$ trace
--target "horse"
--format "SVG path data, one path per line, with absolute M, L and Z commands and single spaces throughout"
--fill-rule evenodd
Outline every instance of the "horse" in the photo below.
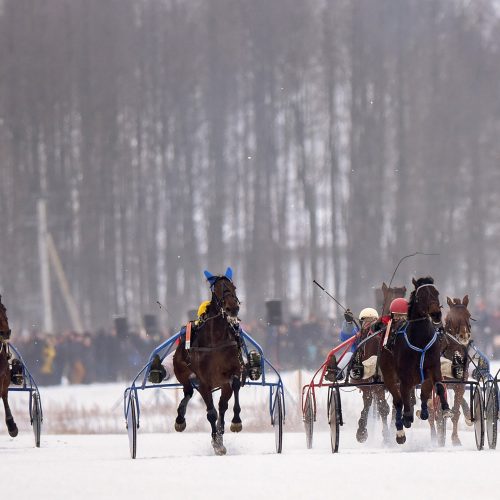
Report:
M 240 344 L 238 316 L 240 302 L 236 294 L 236 288 L 232 280 L 232 271 L 229 267 L 224 275 L 214 276 L 205 270 L 205 275 L 210 285 L 211 300 L 206 313 L 206 319 L 196 328 L 194 340 L 190 348 L 186 349 L 186 338 L 182 339 L 176 349 L 173 360 L 174 372 L 183 389 L 184 396 L 179 405 L 175 422 L 175 431 L 182 432 L 186 427 L 185 417 L 187 405 L 193 394 L 193 386 L 196 386 L 206 405 L 207 417 L 211 427 L 212 445 L 217 456 L 227 453 L 223 443 L 225 423 L 224 418 L 230 399 L 234 392 L 234 414 L 230 428 L 232 432 L 241 432 L 242 422 L 240 417 L 239 392 L 241 385 L 243 366 L 240 351 Z M 221 392 L 219 403 L 219 412 L 215 409 L 212 392 L 220 388 Z
M 11 382 L 11 375 L 9 363 L 10 352 L 9 351 L 9 342 L 11 334 L 11 330 L 8 321 L 7 312 L 0 295 L 0 394 L 2 398 L 5 411 L 5 419 L 8 432 L 11 437 L 16 437 L 18 434 L 18 429 L 13 417 L 8 401 L 8 389 Z
M 409 303 L 408 319 L 405 325 L 398 330 L 392 350 L 385 348 L 381 350 L 380 365 L 386 387 L 392 395 L 396 413 L 395 423 L 396 429 L 396 443 L 403 444 L 406 440 L 404 427 L 410 428 L 414 420 L 411 396 L 414 388 L 421 383 L 421 404 L 420 419 L 425 420 L 429 419 L 428 401 L 434 387 L 440 401 L 444 417 L 449 419 L 452 415 L 446 400 L 440 361 L 441 346 L 438 337 L 438 329 L 441 325 L 441 308 L 439 300 L 439 293 L 431 276 L 417 279 L 411 279 L 415 289 L 411 292 Z
M 385 393 L 385 388 L 382 386 L 375 386 L 371 387 L 360 387 L 363 399 L 363 406 L 358 423 L 358 428 L 356 434 L 357 441 L 361 443 L 366 441 L 368 437 L 367 422 L 369 411 L 374 400 L 377 406 L 377 410 L 382 422 L 382 433 L 385 444 L 389 441 L 389 429 L 387 420 L 390 412 L 390 407 L 386 400 Z M 364 343 L 358 351 L 354 355 L 359 363 L 366 361 L 374 356 L 379 356 L 381 340 L 381 336 L 375 336 Z M 381 302 L 382 310 L 382 316 L 389 314 L 389 307 L 391 303 L 395 298 L 404 297 L 406 294 L 406 287 L 388 287 L 384 281 L 381 287 L 383 301 Z M 359 343 L 368 337 L 372 332 L 372 328 L 362 329 Z M 379 380 L 378 373 L 362 381 L 366 382 L 375 382 Z M 378 329 L 379 325 L 374 327 Z
M 407 288 L 404 286 L 393 287 L 387 286 L 385 282 L 383 282 L 381 288 L 382 296 L 382 301 L 380 309 L 383 316 L 389 314 L 389 307 L 392 301 L 397 298 L 403 298 L 406 296 Z
M 442 357 L 446 359 L 451 369 L 451 376 L 444 376 L 445 380 L 458 380 L 466 381 L 468 377 L 468 370 L 469 360 L 467 352 L 469 344 L 471 340 L 471 315 L 467 308 L 469 301 L 468 295 L 464 295 L 463 299 L 447 297 L 447 303 L 450 309 L 446 316 L 444 329 L 446 334 L 442 341 Z M 454 400 L 452 410 L 453 414 L 452 418 L 453 428 L 451 437 L 453 445 L 460 446 L 461 442 L 458 435 L 458 422 L 460 415 L 460 405 L 462 407 L 467 425 L 472 425 L 470 418 L 470 410 L 467 403 L 463 397 L 466 389 L 465 384 L 449 384 L 454 392 Z M 436 439 L 435 416 L 435 411 L 432 407 L 429 417 L 429 422 L 431 429 L 431 436 Z

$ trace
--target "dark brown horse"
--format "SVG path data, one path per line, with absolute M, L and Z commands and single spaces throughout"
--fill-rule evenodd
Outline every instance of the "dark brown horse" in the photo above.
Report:
M 10 436 L 15 437 L 18 433 L 18 429 L 10 409 L 8 401 L 8 389 L 11 381 L 11 377 L 9 363 L 9 343 L 11 332 L 9 325 L 5 307 L 1 300 L 1 295 L 0 297 L 0 394 L 4 404 L 6 424 Z
M 383 348 L 380 359 L 380 365 L 386 387 L 391 393 L 396 411 L 396 440 L 398 444 L 404 443 L 406 439 L 403 427 L 410 428 L 413 421 L 413 406 L 411 402 L 411 396 L 414 388 L 421 383 L 421 419 L 425 420 L 429 419 L 428 403 L 433 387 L 437 392 L 445 418 L 451 416 L 442 381 L 440 358 L 441 349 L 438 332 L 441 322 L 441 310 L 439 300 L 439 293 L 434 284 L 434 280 L 429 277 L 411 280 L 415 288 L 410 295 L 408 317 L 406 325 L 398 331 L 392 350 Z
M 205 274 L 210 284 L 212 296 L 204 320 L 195 331 L 190 349 L 186 349 L 185 338 L 181 341 L 174 354 L 174 371 L 178 380 L 183 386 L 184 397 L 178 407 L 175 428 L 180 433 L 186 428 L 185 414 L 187 405 L 193 394 L 193 384 L 195 384 L 207 407 L 207 418 L 211 426 L 212 444 L 217 455 L 222 455 L 227 452 L 223 444 L 224 424 L 224 416 L 228 406 L 228 402 L 234 392 L 235 400 L 231 431 L 239 432 L 243 429 L 240 417 L 239 392 L 241 384 L 242 366 L 240 353 L 238 315 L 240 303 L 236 294 L 236 288 L 232 281 L 232 272 L 229 267 L 224 276 L 214 276 L 207 272 Z M 218 413 L 215 408 L 211 391 L 221 388 Z
M 365 442 L 368 437 L 367 420 L 371 404 L 375 401 L 378 413 L 381 418 L 382 424 L 382 432 L 383 438 L 386 443 L 389 441 L 389 430 L 387 421 L 390 409 L 385 396 L 385 389 L 382 385 L 372 387 L 360 387 L 363 399 L 363 406 L 358 423 L 358 428 L 356 434 L 357 442 Z M 391 303 L 395 298 L 404 297 L 406 293 L 406 287 L 388 287 L 384 281 L 381 288 L 380 301 L 383 316 L 389 314 L 389 307 Z M 378 335 L 363 343 L 356 355 L 359 362 L 367 361 L 374 356 L 379 356 L 381 341 L 382 336 Z M 362 328 L 361 342 L 365 339 L 373 332 L 373 328 Z M 376 372 L 375 375 L 364 379 L 363 382 L 373 382 L 379 379 Z M 373 327 L 377 329 L 381 327 L 378 323 Z
M 445 335 L 442 341 L 442 356 L 448 368 L 447 370 L 443 372 L 444 380 L 467 380 L 468 376 L 468 358 L 467 351 L 471 338 L 471 315 L 467 308 L 469 301 L 468 294 L 463 299 L 457 298 L 451 299 L 447 296 L 447 303 L 450 309 L 445 320 Z M 463 384 L 449 384 L 454 391 L 453 414 L 452 418 L 453 428 L 451 437 L 453 445 L 460 446 L 461 444 L 458 434 L 458 422 L 460 415 L 460 405 L 463 408 L 467 425 L 472 425 L 470 418 L 470 410 L 463 396 L 467 387 Z M 435 417 L 435 410 L 431 409 L 429 417 L 429 423 L 431 427 L 431 437 L 436 438 Z

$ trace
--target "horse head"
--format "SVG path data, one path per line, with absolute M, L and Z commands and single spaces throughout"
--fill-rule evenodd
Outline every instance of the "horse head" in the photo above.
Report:
M 441 323 L 441 308 L 439 300 L 439 292 L 435 286 L 433 278 L 429 276 L 417 279 L 416 281 L 413 277 L 412 282 L 415 288 L 410 295 L 408 317 L 413 319 L 428 316 L 430 316 L 434 323 Z
M 11 330 L 8 322 L 7 311 L 4 305 L 1 300 L 1 294 L 0 297 L 0 340 L 6 341 L 10 340 Z
M 467 308 L 469 301 L 468 295 L 467 295 L 461 300 L 458 298 L 453 298 L 447 297 L 447 302 L 450 309 L 446 317 L 445 324 L 445 330 L 464 346 L 468 345 L 471 339 L 471 323 L 470 325 L 471 315 Z
M 405 286 L 395 287 L 388 287 L 384 281 L 381 288 L 383 296 L 382 316 L 389 314 L 389 307 L 392 301 L 397 298 L 405 298 L 407 290 Z
M 232 280 L 233 273 L 231 268 L 229 266 L 224 275 L 213 275 L 206 270 L 204 273 L 209 283 L 212 294 L 211 306 L 215 305 L 217 309 L 230 318 L 237 319 L 239 311 L 240 302 L 236 294 L 236 287 Z

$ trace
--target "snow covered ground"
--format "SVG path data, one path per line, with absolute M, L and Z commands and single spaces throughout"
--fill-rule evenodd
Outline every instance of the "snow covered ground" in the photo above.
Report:
M 187 499 L 254 499 L 258 497 L 270 497 L 274 499 L 365 498 L 463 498 L 500 498 L 500 452 L 487 450 L 476 451 L 473 429 L 460 423 L 461 448 L 451 446 L 449 435 L 445 448 L 437 448 L 431 441 L 427 423 L 418 421 L 407 432 L 407 443 L 402 446 L 383 447 L 379 420 L 372 416 L 368 424 L 369 438 L 363 445 L 356 442 L 355 435 L 362 398 L 357 390 L 342 393 L 345 426 L 341 427 L 339 454 L 332 456 L 326 418 L 326 390 L 318 397 L 318 420 L 315 425 L 313 450 L 306 449 L 299 407 L 300 386 L 308 381 L 311 374 L 292 372 L 285 374 L 287 413 L 282 455 L 275 455 L 274 434 L 270 425 L 267 403 L 268 391 L 261 388 L 245 388 L 242 392 L 243 421 L 244 429 L 241 434 L 226 433 L 224 440 L 229 454 L 223 457 L 214 456 L 203 405 L 199 397 L 195 397 L 188 408 L 186 433 L 172 433 L 178 395 L 173 391 L 150 391 L 141 398 L 143 412 L 138 439 L 138 458 L 131 461 L 122 412 L 123 384 L 41 388 L 45 417 L 41 448 L 36 450 L 28 420 L 26 396 L 18 394 L 10 396 L 21 433 L 14 439 L 9 438 L 2 418 L 0 422 L 0 462 L 8 480 L 1 480 L 2 498 L 73 499 L 140 499 L 149 497 Z
M 3 465 L 2 498 L 37 499 L 134 499 L 157 498 L 196 499 L 253 499 L 257 498 L 290 499 L 348 498 L 365 499 L 479 498 L 488 499 L 498 498 L 500 487 L 499 471 L 500 459 L 496 451 L 476 452 L 470 440 L 461 449 L 449 448 L 438 450 L 413 438 L 422 433 L 414 432 L 406 446 L 382 450 L 379 446 L 354 444 L 352 435 L 342 436 L 341 453 L 334 455 L 330 454 L 328 433 L 317 434 L 314 449 L 307 451 L 303 434 L 289 433 L 285 435 L 283 455 L 274 454 L 274 435 L 266 433 L 226 435 L 228 455 L 221 457 L 213 455 L 207 434 L 144 434 L 139 437 L 139 458 L 134 460 L 129 459 L 126 435 L 49 435 L 44 437 L 42 449 L 32 448 L 31 436 L 25 434 L 13 441 L 3 436 L 0 442 L 0 455 Z

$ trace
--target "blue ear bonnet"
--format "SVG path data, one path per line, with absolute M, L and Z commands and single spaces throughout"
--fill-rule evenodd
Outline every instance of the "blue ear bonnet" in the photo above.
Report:
M 209 283 L 211 288 L 215 285 L 216 281 L 222 277 L 224 277 L 232 281 L 233 273 L 232 268 L 228 267 L 226 270 L 225 274 L 222 276 L 216 276 L 212 275 L 208 270 L 203 271 L 206 278 Z

